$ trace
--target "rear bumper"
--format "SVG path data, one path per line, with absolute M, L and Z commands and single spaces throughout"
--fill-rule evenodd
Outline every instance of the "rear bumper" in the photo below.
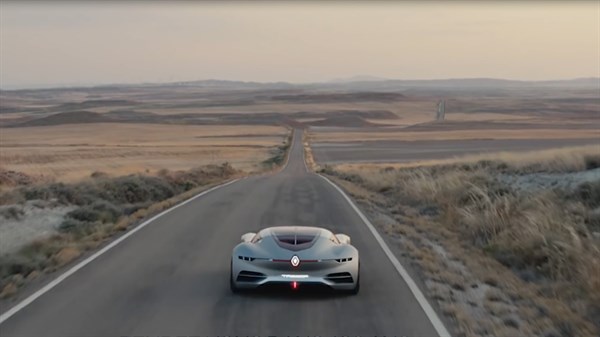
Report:
M 232 281 L 238 289 L 253 289 L 275 285 L 287 284 L 291 286 L 295 283 L 300 288 L 306 285 L 321 285 L 336 290 L 351 290 L 356 287 L 359 275 L 358 258 L 353 261 L 338 264 L 331 268 L 304 270 L 285 270 L 260 267 L 251 262 L 238 260 L 233 260 L 231 275 Z
M 295 281 L 299 288 L 308 285 L 312 286 L 319 285 L 328 287 L 335 290 L 353 290 L 356 286 L 356 281 L 353 279 L 352 283 L 335 283 L 321 277 L 311 277 L 311 276 L 304 278 L 291 278 L 280 276 L 269 276 L 260 281 L 251 282 L 245 281 L 234 281 L 237 287 L 241 289 L 254 289 L 271 286 L 286 285 L 292 285 Z

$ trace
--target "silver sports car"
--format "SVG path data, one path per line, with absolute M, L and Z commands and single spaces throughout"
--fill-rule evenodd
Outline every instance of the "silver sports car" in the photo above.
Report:
M 350 245 L 350 237 L 343 234 L 334 234 L 326 229 L 315 227 L 300 227 L 286 226 L 265 228 L 257 233 L 246 233 L 241 238 L 242 242 L 233 249 L 231 264 L 230 286 L 233 293 L 243 289 L 254 289 L 265 285 L 286 284 L 295 290 L 310 285 L 325 285 L 335 290 L 339 290 L 355 294 L 359 292 L 359 254 L 356 248 Z

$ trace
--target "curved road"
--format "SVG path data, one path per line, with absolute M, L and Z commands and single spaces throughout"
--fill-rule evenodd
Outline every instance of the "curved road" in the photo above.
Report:
M 278 173 L 247 178 L 208 193 L 158 218 L 75 273 L 1 324 L 0 336 L 174 336 L 207 335 L 384 335 L 436 336 L 436 331 L 409 289 L 367 227 L 341 194 L 323 179 L 306 171 L 300 134 L 296 134 L 292 145 L 289 162 L 285 169 Z M 317 225 L 350 235 L 361 256 L 361 292 L 355 296 L 326 293 L 265 292 L 233 295 L 228 285 L 230 253 L 242 234 L 275 225 Z

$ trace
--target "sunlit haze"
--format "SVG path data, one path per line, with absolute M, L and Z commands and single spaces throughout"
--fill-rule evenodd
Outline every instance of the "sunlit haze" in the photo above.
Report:
M 3 89 L 60 85 L 183 81 L 216 78 L 225 80 L 311 82 L 363 75 L 399 79 L 461 78 L 480 77 L 533 80 L 560 79 L 600 76 L 600 2 L 432 2 L 319 3 L 315 2 L 288 3 L 136 2 L 119 3 L 19 2 L 2 1 L 0 23 L 0 85 Z

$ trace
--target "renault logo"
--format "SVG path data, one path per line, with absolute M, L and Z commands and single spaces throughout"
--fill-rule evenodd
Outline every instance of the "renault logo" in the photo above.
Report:
M 296 267 L 300 264 L 300 260 L 298 256 L 294 255 L 291 259 L 290 261 L 292 266 L 295 267 Z

